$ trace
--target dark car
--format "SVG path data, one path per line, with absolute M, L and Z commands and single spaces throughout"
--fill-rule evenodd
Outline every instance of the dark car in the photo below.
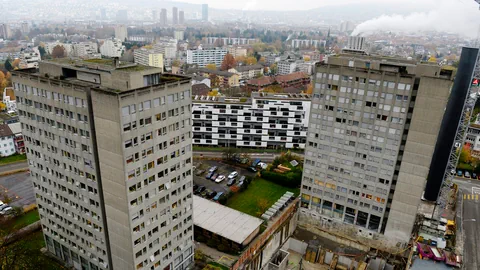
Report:
M 199 194 L 203 192 L 206 188 L 205 186 L 199 186 L 194 192 L 194 194 Z
M 246 176 L 242 176 L 239 178 L 239 182 L 242 182 L 246 180 Z
M 217 193 L 218 192 L 209 190 L 206 194 L 206 198 L 211 199 L 215 197 Z
M 257 172 L 257 169 L 254 167 L 252 166 L 248 168 L 248 171 L 255 172 Z
M 198 187 L 198 185 L 194 184 L 193 187 L 194 192 Z
M 214 181 L 215 180 L 216 180 L 219 174 L 215 173 L 210 177 L 210 180 Z
M 232 178 L 228 180 L 227 185 L 227 186 L 231 186 L 236 183 L 236 179 L 234 178 Z
M 208 174 L 207 172 L 206 179 L 211 179 L 211 178 L 214 174 L 214 172 L 209 172 Z
M 240 181 L 240 183 L 239 181 L 237 185 L 235 185 L 239 188 L 242 188 L 244 185 L 244 181 Z

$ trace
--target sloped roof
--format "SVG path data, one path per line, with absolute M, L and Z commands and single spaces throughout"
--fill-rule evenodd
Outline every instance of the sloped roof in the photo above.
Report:
M 200 83 L 198 84 L 192 85 L 192 95 L 206 95 L 210 92 L 211 88 L 209 88 L 206 84 L 202 83 Z
M 0 124 L 0 137 L 13 136 L 13 133 L 7 124 Z
M 275 78 L 267 76 L 266 76 L 255 79 L 252 79 L 247 81 L 247 84 L 251 85 L 255 85 L 260 86 L 268 85 L 272 84 L 275 80 Z
M 17 123 L 8 124 L 8 128 L 9 127 L 13 134 L 18 134 L 22 133 L 21 124 L 19 122 L 15 122 Z
M 286 82 L 302 79 L 309 77 L 303 72 L 295 72 L 293 73 L 292 73 L 284 75 L 279 75 L 275 77 L 276 81 L 280 83 L 282 82 Z
M 263 66 L 258 64 L 254 64 L 256 65 L 248 65 L 238 66 L 234 67 L 235 70 L 239 72 L 249 71 L 250 70 L 254 70 L 263 69 Z

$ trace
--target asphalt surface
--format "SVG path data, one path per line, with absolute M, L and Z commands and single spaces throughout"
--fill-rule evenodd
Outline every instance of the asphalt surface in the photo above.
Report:
M 480 243 L 480 180 L 475 180 L 455 179 L 454 182 L 459 186 L 459 197 L 461 201 L 461 208 L 459 212 L 461 223 L 456 223 L 461 227 L 456 230 L 461 231 L 464 243 L 463 250 L 463 269 L 480 269 L 480 247 L 478 247 L 478 243 Z
M 28 164 L 27 161 L 21 161 L 23 162 L 18 162 L 2 165 L 0 165 L 0 172 L 4 172 L 16 170 L 20 169 L 24 169 L 28 168 Z
M 35 203 L 35 197 L 32 182 L 30 176 L 28 172 L 24 172 L 20 173 L 14 174 L 8 176 L 0 177 L 0 200 L 3 200 L 3 194 L 7 194 L 13 201 L 9 205 L 22 207 L 29 204 Z
M 271 162 L 278 156 L 280 156 L 280 153 L 260 153 L 261 150 L 259 150 L 259 153 L 247 153 L 253 161 L 255 159 L 260 159 L 265 162 Z M 216 157 L 220 157 L 222 156 L 222 152 L 201 152 L 195 151 L 197 152 L 193 152 L 193 156 Z M 296 153 L 292 153 L 299 156 L 303 158 L 305 156 L 302 154 Z
M 239 174 L 236 179 L 238 180 L 241 176 L 254 176 L 255 174 L 244 169 L 240 167 L 233 166 L 216 161 L 210 161 L 202 160 L 200 161 L 195 161 L 193 165 L 197 168 L 194 175 L 194 184 L 198 185 L 202 185 L 211 190 L 218 192 L 229 192 L 229 188 L 227 185 L 228 180 L 227 178 L 229 174 L 233 171 L 237 171 Z M 207 179 L 205 177 L 209 168 L 213 166 L 218 166 L 217 174 L 225 175 L 226 179 L 220 183 L 216 183 L 215 181 Z M 200 170 L 205 171 L 199 175 L 197 175 Z

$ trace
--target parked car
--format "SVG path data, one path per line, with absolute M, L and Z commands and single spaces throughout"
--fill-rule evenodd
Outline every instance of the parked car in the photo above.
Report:
M 257 172 L 257 169 L 256 168 L 251 166 L 251 167 L 248 168 L 248 171 L 255 172 Z
M 194 194 L 199 194 L 205 190 L 207 188 L 204 186 L 199 186 L 194 192 Z
M 215 181 L 217 183 L 219 183 L 223 181 L 224 179 L 225 181 L 225 176 L 223 175 L 219 175 Z
M 195 175 L 199 176 L 203 174 L 204 172 L 205 174 L 205 170 L 197 170 L 195 173 Z
M 206 198 L 211 199 L 215 197 L 217 193 L 216 191 L 208 191 L 206 195 Z
M 7 207 L 0 211 L 0 215 L 4 215 L 12 213 L 14 210 L 12 207 L 8 206 Z
M 214 174 L 214 172 L 209 172 L 208 174 L 207 172 L 206 179 L 211 179 L 211 178 Z
M 463 175 L 463 174 L 462 170 L 458 170 L 457 172 L 457 176 L 460 177 L 464 176 Z
M 206 189 L 200 193 L 200 196 L 204 198 L 207 198 L 207 194 L 212 191 L 208 189 Z
M 240 177 L 238 182 L 241 182 L 246 180 L 246 176 L 242 176 Z
M 228 177 L 230 179 L 236 178 L 238 176 L 238 172 L 236 171 L 234 171 L 230 173 Z
M 210 168 L 209 171 L 210 172 L 214 172 L 219 168 L 216 166 L 214 166 Z
M 220 192 L 218 193 L 217 193 L 213 199 L 214 201 L 218 201 L 224 193 L 225 192 Z
M 477 179 L 478 177 L 478 176 L 474 171 L 472 174 L 472 179 Z
M 239 188 L 242 188 L 244 184 L 244 181 L 239 181 L 236 186 Z
M 466 170 L 464 176 L 467 178 L 471 178 L 471 176 L 469 172 L 467 171 Z
M 195 191 L 198 187 L 198 185 L 194 184 L 193 187 L 193 191 Z
M 2 211 L 10 206 L 6 205 L 8 204 L 4 204 L 0 206 L 0 211 Z
M 259 162 L 257 166 L 264 170 L 267 169 L 268 165 L 267 164 L 263 162 Z
M 236 183 L 236 179 L 234 178 L 230 179 L 229 180 L 227 183 L 227 186 L 231 186 Z
M 210 180 L 214 181 L 218 178 L 219 174 L 215 173 L 214 174 L 210 179 Z

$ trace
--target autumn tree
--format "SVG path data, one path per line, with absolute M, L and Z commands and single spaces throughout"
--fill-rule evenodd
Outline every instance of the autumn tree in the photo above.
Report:
M 215 89 L 213 90 L 209 92 L 208 92 L 207 96 L 210 96 L 215 97 L 219 95 L 219 93 L 217 89 Z
M 304 61 L 308 62 L 309 61 L 312 59 L 308 56 L 304 56 Z
M 236 66 L 236 62 L 234 58 L 231 54 L 227 53 L 224 58 L 221 65 L 221 70 L 228 70 Z
M 217 75 L 213 74 L 211 74 L 210 73 L 209 78 L 211 82 L 211 86 L 212 88 L 219 87 L 220 85 L 220 79 Z
M 246 58 L 245 56 L 241 55 L 240 55 L 235 58 L 235 59 L 237 63 L 241 63 L 245 64 Z
M 307 87 L 306 91 L 304 92 L 307 94 L 311 95 L 313 92 L 313 85 L 311 82 Z
M 51 55 L 54 58 L 64 58 L 66 56 L 66 52 L 64 47 L 60 45 L 56 45 L 53 49 Z
M 276 74 L 278 71 L 278 67 L 276 63 L 273 63 L 270 67 L 270 71 L 272 74 Z
M 175 60 L 172 62 L 172 66 L 176 67 L 180 67 L 181 64 L 179 60 Z
M 209 63 L 211 64 L 207 64 L 206 67 L 207 69 L 212 70 L 216 70 L 217 68 L 215 64 L 216 63 Z
M 260 91 L 263 91 L 261 92 L 272 93 L 283 93 L 284 91 L 284 90 L 280 85 L 276 84 L 268 86 L 267 87 Z
M 251 57 L 247 57 L 245 61 L 245 64 L 248 65 L 252 65 L 257 64 L 257 59 L 253 56 L 249 56 Z
M 259 60 L 258 61 L 258 62 L 263 63 L 267 62 L 266 61 L 266 58 L 262 56 L 261 56 Z
M 21 60 L 17 58 L 18 59 L 15 59 L 12 63 L 12 65 L 15 71 L 17 69 L 21 66 L 20 65 Z

